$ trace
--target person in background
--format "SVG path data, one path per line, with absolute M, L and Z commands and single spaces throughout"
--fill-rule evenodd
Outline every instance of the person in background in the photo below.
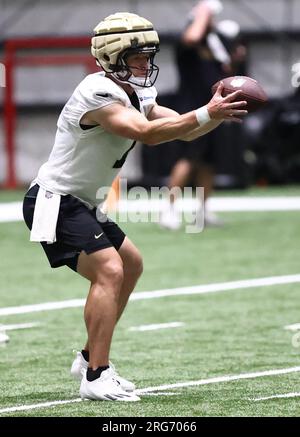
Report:
M 239 42 L 238 37 L 240 29 L 238 23 L 231 20 L 224 20 L 217 23 L 215 18 L 223 9 L 222 3 L 218 0 L 200 0 L 192 10 L 188 18 L 188 22 L 176 49 L 176 55 L 180 81 L 178 96 L 178 112 L 184 112 L 189 110 L 197 103 L 203 104 L 210 99 L 212 85 L 223 78 L 241 72 L 240 67 L 245 58 L 245 47 Z M 182 143 L 180 149 L 180 158 L 172 169 L 169 180 L 169 188 L 176 187 L 184 188 L 193 179 L 194 185 L 204 187 L 204 226 L 223 226 L 223 221 L 215 214 L 208 210 L 206 202 L 213 191 L 216 162 L 222 148 L 222 127 L 187 144 Z M 172 230 L 178 230 L 181 226 L 181 220 L 179 212 L 176 207 L 176 197 L 171 195 L 170 202 L 160 215 L 160 226 Z M 202 223 L 201 219 L 195 222 Z

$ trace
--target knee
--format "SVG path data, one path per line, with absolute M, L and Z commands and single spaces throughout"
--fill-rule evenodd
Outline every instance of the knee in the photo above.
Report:
M 143 271 L 143 260 L 141 255 L 137 250 L 131 258 L 130 261 L 127 266 L 127 270 L 131 273 L 130 274 L 138 278 L 140 277 Z
M 142 275 L 143 271 L 143 260 L 141 255 L 139 253 L 138 256 L 136 260 L 135 269 L 135 270 L 137 277 L 140 277 Z
M 118 284 L 122 284 L 124 276 L 123 265 L 122 261 L 121 260 L 115 261 L 117 260 L 110 260 L 105 267 L 104 272 L 105 270 L 105 276 L 112 282 Z
M 104 286 L 109 284 L 118 288 L 122 286 L 124 274 L 123 269 L 123 264 L 121 260 L 108 260 L 105 264 L 101 265 L 101 267 L 97 272 L 96 278 L 96 282 Z

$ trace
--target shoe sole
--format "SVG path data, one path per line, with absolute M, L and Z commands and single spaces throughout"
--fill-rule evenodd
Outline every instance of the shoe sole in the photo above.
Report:
M 136 398 L 126 398 L 128 397 L 122 398 L 114 398 L 113 396 L 109 395 L 103 395 L 103 397 L 97 398 L 86 397 L 82 395 L 80 395 L 81 399 L 84 401 L 110 401 L 129 402 L 136 402 L 141 400 L 141 398 L 137 396 L 134 397 Z

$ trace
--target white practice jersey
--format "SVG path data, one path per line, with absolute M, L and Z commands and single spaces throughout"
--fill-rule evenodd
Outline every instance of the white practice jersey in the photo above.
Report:
M 58 120 L 54 146 L 47 162 L 41 166 L 35 182 L 45 189 L 54 193 L 62 195 L 70 194 L 78 198 L 92 207 L 96 206 L 104 200 L 97 198 L 97 191 L 101 188 L 110 186 L 119 172 L 126 157 L 126 152 L 133 146 L 133 140 L 122 137 L 108 132 L 98 125 L 84 131 L 80 125 L 83 115 L 92 110 L 98 109 L 117 102 L 127 107 L 133 107 L 128 96 L 124 90 L 114 82 L 105 76 L 103 72 L 99 72 L 87 76 L 77 87 L 63 109 Z M 140 104 L 141 112 L 147 117 L 155 102 L 157 94 L 155 87 L 136 89 Z

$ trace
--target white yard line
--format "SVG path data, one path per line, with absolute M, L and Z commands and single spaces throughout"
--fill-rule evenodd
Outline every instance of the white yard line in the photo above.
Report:
M 22 206 L 22 202 L 11 202 L 7 203 L 0 203 L 0 222 L 7 222 L 22 221 L 23 219 Z
M 181 327 L 185 325 L 185 323 L 181 322 L 168 322 L 170 323 L 156 324 L 142 325 L 134 327 L 131 327 L 127 330 L 132 331 L 148 331 L 164 329 L 172 328 Z
M 82 400 L 81 398 L 78 398 L 74 399 L 59 401 L 51 401 L 37 404 L 27 405 L 5 408 L 0 410 L 0 414 L 6 413 L 9 412 L 23 411 L 36 409 L 50 407 L 58 405 L 68 404 L 72 403 L 81 402 Z
M 179 295 L 185 295 L 202 294 L 234 290 L 268 286 L 279 285 L 293 283 L 300 283 L 300 274 L 295 275 L 290 275 L 250 279 L 220 283 L 209 284 L 169 289 L 165 289 L 147 292 L 139 292 L 132 295 L 130 300 L 150 299 L 170 296 Z M 1 316 L 1 309 L 0 314 Z
M 293 393 L 289 393 L 283 394 L 275 395 L 264 397 L 251 399 L 250 397 L 249 399 L 250 401 L 254 401 L 255 402 L 268 400 L 284 398 L 291 398 L 300 397 L 300 392 L 291 392 Z
M 0 316 L 3 316 L 17 314 L 24 314 L 28 313 L 44 311 L 49 310 L 53 310 L 69 308 L 80 307 L 84 306 L 85 303 L 85 299 L 73 299 L 71 300 L 54 302 L 50 302 L 38 304 L 19 306 L 14 307 L 0 308 Z
M 296 196 L 285 197 L 281 196 L 267 197 L 256 197 L 243 196 L 239 197 L 213 197 L 208 200 L 207 205 L 210 210 L 220 212 L 234 212 L 257 211 L 277 211 L 300 210 L 300 197 Z M 118 204 L 118 210 L 123 213 L 130 212 L 141 212 L 145 213 L 162 211 L 167 205 L 167 199 L 157 199 L 124 200 L 120 200 Z M 199 203 L 197 199 L 189 198 L 184 198 L 177 201 L 176 205 L 179 211 L 193 211 L 199 207 Z
M 150 393 L 146 393 L 142 395 L 149 396 L 175 396 L 182 395 L 182 392 L 152 392 Z
M 145 395 L 163 390 L 185 387 L 198 386 L 211 384 L 218 383 L 222 383 L 246 379 L 251 379 L 263 377 L 274 376 L 297 372 L 300 372 L 300 366 L 288 368 L 268 370 L 259 372 L 236 374 L 238 375 L 229 375 L 216 377 L 194 381 L 190 381 L 178 383 L 162 385 L 153 387 L 148 387 L 143 389 L 139 389 L 135 391 L 136 394 Z M 80 397 L 75 399 L 66 400 L 60 401 L 53 401 L 30 405 L 24 405 L 4 408 L 0 410 L 0 414 L 13 412 L 18 411 L 22 411 L 48 407 L 65 404 L 79 402 L 81 401 Z
M 237 211 L 286 211 L 290 210 L 295 211 L 300 210 L 300 197 L 296 196 L 282 197 L 284 196 L 264 197 L 256 197 L 242 196 L 240 197 L 213 197 L 208 200 L 209 208 L 213 211 L 224 212 Z M 119 203 L 119 212 L 159 212 L 166 206 L 166 199 L 153 199 L 129 200 L 121 200 Z M 23 221 L 22 208 L 22 202 L 8 202 L 6 203 L 0 203 L 0 222 Z M 198 204 L 197 200 L 190 198 L 186 198 L 178 202 L 178 208 L 184 211 L 194 210 Z
M 166 390 L 175 388 L 205 385 L 216 383 L 228 382 L 245 379 L 252 379 L 262 377 L 280 375 L 291 373 L 300 372 L 300 365 L 295 367 L 282 369 L 277 369 L 258 372 L 240 374 L 236 375 L 215 377 L 196 381 L 191 381 L 180 383 L 162 385 L 154 387 L 150 387 L 143 389 L 139 389 L 135 391 L 138 394 L 153 392 L 160 390 Z
M 244 196 L 240 197 L 211 197 L 208 201 L 208 206 L 211 210 L 216 211 L 222 212 L 241 211 L 285 211 L 300 210 L 300 197 L 296 196 L 282 197 L 284 196 L 264 197 L 251 197 Z
M 22 324 L 12 324 L 6 325 L 0 324 L 0 332 L 2 331 L 15 330 L 26 329 L 36 327 L 42 325 L 39 323 L 24 323 Z
M 142 292 L 135 292 L 130 298 L 131 301 L 158 298 L 178 295 L 192 295 L 238 290 L 261 287 L 296 283 L 300 283 L 300 274 L 290 275 L 269 277 L 243 280 L 193 286 Z M 64 301 L 52 302 L 12 307 L 8 307 L 0 308 L 0 316 L 29 313 L 50 310 L 80 307 L 84 306 L 85 302 L 85 299 L 74 299 Z

